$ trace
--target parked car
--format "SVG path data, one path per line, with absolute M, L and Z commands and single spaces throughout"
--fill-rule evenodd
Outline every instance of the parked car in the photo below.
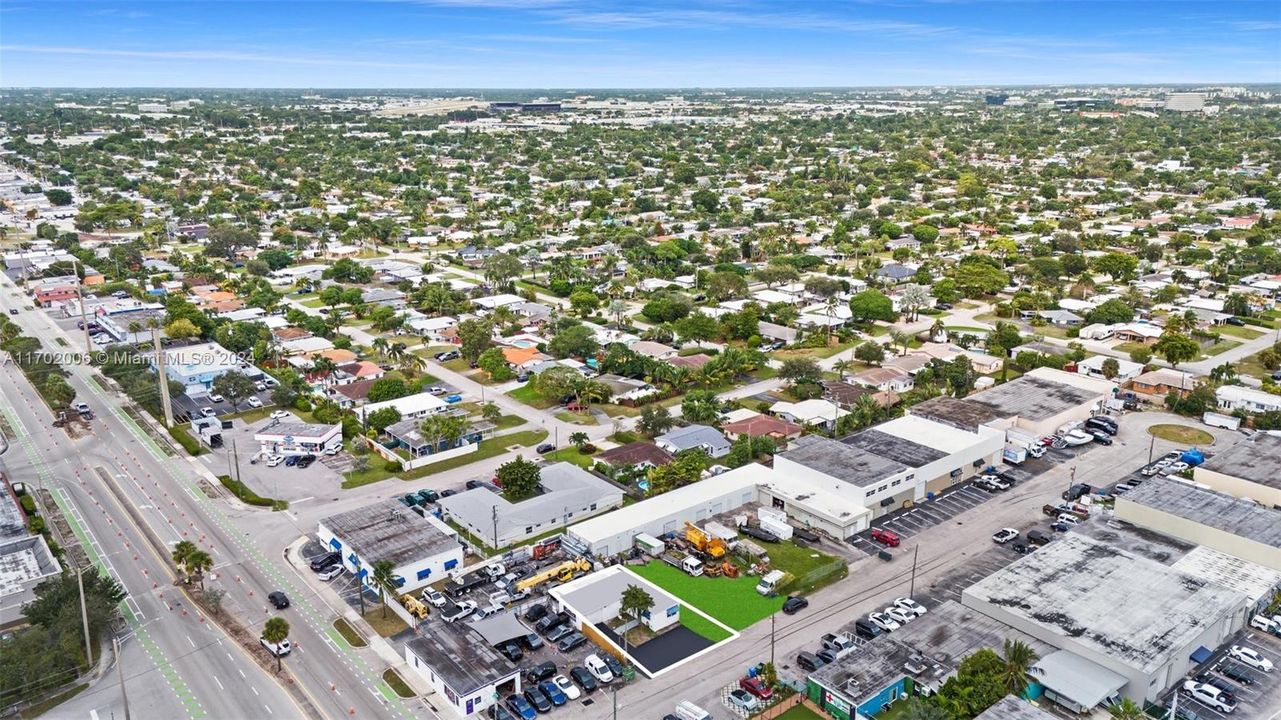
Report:
M 554 676 L 556 672 L 555 663 L 547 661 L 529 668 L 525 673 L 526 684 L 535 684 Z
M 776 543 L 780 542 L 780 538 L 776 535 L 768 531 L 758 527 L 750 526 L 745 526 L 739 529 L 742 533 L 756 539 L 770 543 Z
M 1004 528 L 992 535 L 993 541 L 997 544 L 1004 544 L 1019 538 L 1019 533 L 1017 530 L 1010 528 Z
M 476 611 L 478 605 L 473 601 L 467 600 L 445 609 L 441 612 L 441 619 L 446 622 L 456 622 L 464 619 Z
M 1242 327 L 1246 324 L 1243 318 L 1236 317 L 1232 317 L 1225 319 L 1224 323 L 1235 326 Z
M 514 663 L 520 661 L 523 657 L 523 651 L 516 644 L 508 642 L 501 645 L 497 648 L 502 655 Z
M 214 403 L 220 403 L 225 401 L 225 397 L 220 394 L 214 393 L 207 396 L 209 400 Z
M 1105 446 L 1109 446 L 1113 444 L 1113 440 L 1110 434 L 1104 430 L 1095 428 L 1087 428 L 1085 432 L 1094 438 L 1094 441 Z
M 437 608 L 443 608 L 448 604 L 448 600 L 443 594 L 438 591 L 428 588 L 423 591 L 422 595 L 422 599 L 430 605 Z
M 885 632 L 879 626 L 864 618 L 860 618 L 855 621 L 855 634 L 866 639 L 874 639 Z
M 1254 684 L 1255 680 L 1253 675 L 1243 667 L 1234 663 L 1227 662 L 1220 665 L 1218 670 L 1222 675 L 1243 686 L 1249 686 Z
M 535 651 L 543 647 L 544 643 L 541 637 L 535 633 L 529 633 L 522 636 L 520 640 L 524 647 L 529 651 Z
M 794 614 L 807 607 L 809 603 L 806 598 L 798 596 L 789 596 L 782 607 L 782 611 L 786 614 Z
M 1234 645 L 1229 650 L 1228 655 L 1239 662 L 1253 669 L 1268 673 L 1272 672 L 1273 668 L 1273 662 L 1254 649 L 1238 645 Z
M 883 613 L 901 626 L 910 622 L 916 618 L 915 614 L 904 610 L 896 606 L 892 606 L 885 609 Z
M 729 691 L 728 699 L 731 706 L 739 708 L 748 713 L 754 712 L 760 706 L 760 701 L 745 690 L 740 688 Z
M 285 458 L 281 455 L 277 454 L 274 454 L 267 457 L 266 462 L 267 467 L 276 467 L 280 465 L 284 462 Z
M 317 577 L 322 581 L 328 582 L 344 573 L 344 568 L 340 565 L 333 565 L 317 573 Z
M 1214 709 L 1224 713 L 1231 713 L 1235 711 L 1237 705 L 1232 702 L 1216 687 L 1189 680 L 1184 682 L 1181 692 Z
M 813 654 L 825 665 L 834 663 L 838 659 L 835 651 L 828 649 L 821 649 Z
M 548 612 L 547 608 L 545 604 L 534 604 L 527 608 L 523 615 L 524 619 L 528 622 L 535 623 L 539 620 L 547 616 Z
M 262 401 L 256 396 L 251 396 L 246 400 L 246 404 L 253 408 L 261 408 L 263 405 Z
M 910 598 L 905 597 L 901 597 L 894 600 L 893 604 L 897 607 L 914 614 L 918 617 L 928 613 L 927 608 Z
M 582 692 L 574 682 L 562 674 L 554 677 L 552 681 L 568 700 L 576 700 L 581 697 Z
M 760 677 L 742 677 L 739 682 L 739 687 L 760 700 L 767 701 L 767 702 L 773 698 L 773 691 Z
M 546 635 L 546 641 L 550 643 L 557 643 L 575 632 L 574 628 L 568 625 L 560 625 Z
M 1092 429 L 1101 429 L 1109 435 L 1116 435 L 1119 431 L 1119 425 L 1113 420 L 1104 416 L 1097 416 L 1085 421 L 1085 427 L 1087 430 Z
M 533 706 L 521 695 L 514 694 L 507 697 L 506 704 L 510 710 L 524 720 L 535 720 L 537 713 Z
M 319 572 L 325 570 L 334 565 L 340 563 L 341 557 L 338 552 L 328 552 L 310 561 L 309 566 L 313 571 Z
M 989 493 L 998 493 L 1001 489 L 998 485 L 983 478 L 980 478 L 973 481 L 972 485 Z
M 290 417 L 290 413 L 286 411 L 282 410 L 278 410 L 271 413 L 269 417 L 272 419 L 281 420 L 287 419 Z
M 556 683 L 551 680 L 546 680 L 539 683 L 537 687 L 555 707 L 563 706 L 569 699 Z
M 890 547 L 898 547 L 901 542 L 900 537 L 894 532 L 881 528 L 872 528 L 870 535 L 872 540 Z
M 200 409 L 201 416 L 206 417 L 215 417 L 217 413 L 212 407 L 207 406 Z
M 290 607 L 290 601 L 286 594 L 282 591 L 274 591 L 268 594 L 268 601 L 278 610 L 281 610 Z
M 586 668 L 580 666 L 576 666 L 570 669 L 570 677 L 582 688 L 584 692 L 589 694 L 593 692 L 597 689 L 598 685 L 594 677 Z
M 1067 532 L 1071 530 L 1073 526 L 1070 524 L 1063 522 L 1055 522 L 1050 525 L 1050 530 L 1057 532 Z
M 460 358 L 461 356 L 460 352 L 456 350 L 451 350 L 434 354 L 434 359 L 439 362 L 445 362 L 451 360 Z
M 1191 467 L 1188 463 L 1180 461 L 1176 461 L 1167 466 L 1163 471 L 1163 473 L 1168 475 L 1177 474 L 1187 470 Z
M 315 462 L 317 456 L 310 454 L 300 456 L 295 466 L 299 469 L 305 469 Z
M 898 622 L 881 612 L 873 612 L 868 615 L 868 620 L 880 628 L 884 631 L 888 632 L 899 629 L 901 626 Z
M 554 444 L 550 443 L 544 443 L 536 446 L 536 452 L 539 454 L 546 454 L 552 452 L 556 449 Z
M 416 493 L 421 503 L 433 503 L 437 502 L 439 498 L 439 494 L 437 491 L 430 489 L 423 489 Z
M 539 714 L 551 712 L 553 706 L 550 700 L 539 690 L 537 686 L 530 686 L 525 689 L 523 694 L 525 698 L 536 709 Z
M 1037 545 L 1044 545 L 1050 543 L 1050 538 L 1038 530 L 1033 529 L 1027 532 L 1027 538 L 1030 544 Z
M 614 678 L 612 673 L 603 660 L 595 654 L 591 654 L 586 657 L 583 664 L 599 683 L 606 684 L 612 682 Z
M 980 479 L 995 486 L 1000 490 L 1006 490 L 1010 488 L 1011 484 L 1003 480 L 997 474 L 985 474 L 980 477 Z
M 581 646 L 586 643 L 586 638 L 582 633 L 576 632 L 572 632 L 560 640 L 556 647 L 563 653 L 567 653 Z
M 825 664 L 822 660 L 812 653 L 801 651 L 796 658 L 796 663 L 798 667 L 809 672 L 816 671 Z
M 621 678 L 623 675 L 623 666 L 612 654 L 604 654 L 602 658 L 606 665 L 608 667 L 615 678 Z

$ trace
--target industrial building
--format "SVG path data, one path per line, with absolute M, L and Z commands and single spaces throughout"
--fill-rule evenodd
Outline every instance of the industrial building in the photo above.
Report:
M 1008 695 L 976 717 L 975 720 L 1058 720 L 1058 716 L 1052 714 L 1029 702 Z
M 549 592 L 556 610 L 569 612 L 579 621 L 576 625 L 595 626 L 618 618 L 621 611 L 621 600 L 623 592 L 628 586 L 642 587 L 654 601 L 653 609 L 642 614 L 639 622 L 655 633 L 659 633 L 680 622 L 680 600 L 622 566 L 615 565 L 586 575 L 569 583 L 552 588 Z
M 241 372 L 252 377 L 262 376 L 261 371 L 245 362 L 238 356 L 213 341 L 164 350 L 165 358 L 165 372 L 168 378 L 183 386 L 183 392 L 189 396 L 203 396 L 210 392 L 214 380 L 224 374 L 234 371 Z
M 1235 497 L 1249 499 L 1274 508 L 1281 508 L 1281 436 L 1269 433 L 1258 433 L 1246 441 L 1217 453 L 1193 470 L 1194 480 L 1215 490 Z
M 294 455 L 319 454 L 329 450 L 337 451 L 343 446 L 341 423 L 330 425 L 296 422 L 278 422 L 255 433 L 254 440 L 259 443 L 261 452 L 265 454 Z
M 819 669 L 807 678 L 807 696 L 837 720 L 873 717 L 895 703 L 916 695 L 936 693 L 957 670 L 966 657 L 983 648 L 1000 648 L 1006 639 L 1023 641 L 1039 655 L 1052 652 L 1053 647 L 1030 636 L 1010 630 L 1006 625 L 948 599 L 924 615 L 892 633 L 863 646 L 853 653 Z
M 25 622 L 21 607 L 34 599 L 34 588 L 46 579 L 61 573 L 62 568 L 42 536 L 28 532 L 23 511 L 4 476 L 0 473 L 0 629 Z
M 1076 533 L 1071 533 L 963 590 L 962 604 L 1071 655 L 1045 654 L 1037 666 L 1046 672 L 1036 678 L 1048 698 L 1078 712 L 1086 712 L 1106 699 L 1122 695 L 1140 703 L 1155 700 L 1214 649 L 1223 643 L 1245 624 L 1247 599 L 1243 594 Z
M 1281 510 L 1269 508 L 1247 499 L 1237 498 L 1194 483 L 1164 478 L 1153 478 L 1129 493 L 1117 498 L 1114 511 L 1118 519 L 1192 543 L 1202 545 L 1269 568 L 1281 570 Z
M 1050 368 L 1037 368 L 1021 377 L 964 398 L 963 403 L 984 406 L 994 418 L 985 424 L 1005 430 L 1012 427 L 1039 436 L 1053 435 L 1061 426 L 1074 421 L 1083 421 L 1102 408 L 1104 401 L 1111 396 L 1115 386 L 1110 382 Z
M 770 476 L 770 470 L 758 464 L 750 464 L 621 508 L 609 513 L 572 525 L 566 533 L 566 544 L 598 557 L 616 555 L 631 550 L 636 534 L 644 533 L 656 537 L 681 529 L 686 521 L 699 522 L 721 513 L 733 510 L 755 501 L 757 497 L 757 484 Z
M 457 628 L 447 627 L 417 636 L 405 643 L 405 660 L 410 667 L 428 682 L 435 691 L 433 706 L 444 705 L 462 718 L 485 717 L 479 714 L 491 705 L 500 704 L 507 695 L 521 692 L 520 670 L 490 646 L 481 635 L 467 625 Z
M 396 500 L 388 500 L 323 518 L 318 525 L 317 536 L 324 546 L 341 554 L 345 569 L 361 578 L 366 585 L 373 587 L 372 573 L 374 564 L 385 560 L 392 564 L 402 592 L 411 592 L 445 578 L 448 572 L 463 565 L 463 549 L 454 530 L 430 514 L 413 512 Z
M 569 462 L 560 462 L 540 468 L 539 493 L 527 499 L 514 503 L 489 488 L 481 487 L 440 499 L 439 503 L 446 517 L 496 548 L 504 547 L 557 528 L 563 528 L 573 521 L 589 518 L 622 505 L 624 492 L 618 487 Z
M 910 504 L 920 502 L 955 485 L 998 461 L 1005 444 L 1005 432 L 985 426 L 976 426 L 972 431 L 917 415 L 907 415 L 836 440 L 814 435 L 804 436 L 792 442 L 789 450 L 776 456 L 775 469 L 784 476 L 836 495 L 872 511 L 874 517 Z

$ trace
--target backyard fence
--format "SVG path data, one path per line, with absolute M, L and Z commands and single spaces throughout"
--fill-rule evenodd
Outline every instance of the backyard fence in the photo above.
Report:
M 804 592 L 820 585 L 824 585 L 843 578 L 848 574 L 848 567 L 843 559 L 836 557 L 825 563 L 794 579 L 778 590 L 780 594 L 784 592 Z

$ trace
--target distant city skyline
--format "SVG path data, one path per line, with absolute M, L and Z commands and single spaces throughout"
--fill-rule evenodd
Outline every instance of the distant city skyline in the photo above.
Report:
M 0 87 L 565 88 L 805 87 L 969 85 L 1281 83 L 1281 6 L 1274 2 L 1072 2 L 932 0 L 870 0 L 781 2 L 561 0 L 399 0 L 352 2 L 67 2 L 13 0 L 0 7 Z

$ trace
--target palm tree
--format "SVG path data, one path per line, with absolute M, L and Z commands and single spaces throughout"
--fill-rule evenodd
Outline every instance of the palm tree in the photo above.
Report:
M 393 562 L 386 560 L 379 560 L 373 564 L 373 580 L 379 592 L 379 597 L 382 604 L 382 617 L 386 618 L 387 605 L 386 600 L 386 592 L 390 590 L 394 593 L 397 586 Z
M 1030 676 L 1043 674 L 1044 670 L 1032 666 L 1040 656 L 1031 647 L 1022 641 L 1006 639 L 1003 645 L 1003 655 L 1004 667 L 1002 671 L 1002 680 L 1011 693 L 1018 697 L 1022 697 L 1030 681 Z
M 1122 698 L 1120 701 L 1109 706 L 1108 709 L 1110 716 L 1113 720 L 1141 720 L 1146 717 L 1142 708 L 1132 700 L 1128 698 Z
M 386 338 L 379 336 L 374 339 L 371 344 L 372 348 L 379 358 L 385 358 L 389 345 L 389 344 Z
M 201 591 L 204 590 L 203 584 L 204 574 L 213 567 L 213 560 L 209 553 L 203 550 L 197 549 L 192 551 L 187 555 L 185 565 L 189 574 L 197 577 Z
M 314 379 L 318 379 L 327 384 L 329 377 L 337 370 L 337 366 L 332 359 L 322 356 L 314 359 L 312 366 L 312 374 Z
M 502 416 L 502 409 L 492 402 L 489 402 L 482 405 L 481 410 L 482 417 L 489 422 L 497 422 Z
M 172 558 L 174 562 L 180 569 L 184 569 L 187 564 L 187 559 L 191 553 L 195 552 L 199 549 L 193 542 L 186 540 L 177 542 L 172 551 Z
M 581 451 L 587 443 L 589 439 L 588 434 L 582 431 L 576 431 L 569 436 L 569 442 Z
M 906 353 L 912 339 L 911 335 L 905 332 L 895 330 L 891 330 L 889 334 L 893 344 L 901 346 L 902 350 L 899 355 L 907 354 Z
M 278 645 L 287 639 L 290 631 L 290 627 L 287 621 L 280 617 L 272 617 L 266 621 L 262 634 L 262 639 L 268 643 L 274 645 Z M 281 669 L 281 655 L 276 653 L 278 674 Z

